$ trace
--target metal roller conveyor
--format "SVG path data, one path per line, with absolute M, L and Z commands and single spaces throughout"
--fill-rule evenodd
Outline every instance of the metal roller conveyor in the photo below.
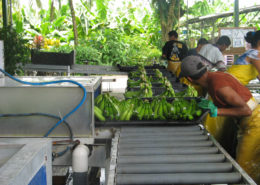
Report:
M 163 127 L 157 127 L 153 126 L 155 127 L 145 127 L 139 128 L 141 127 L 136 127 L 122 128 L 121 133 L 143 133 L 147 132 L 151 134 L 152 135 L 153 133 L 170 132 L 182 132 L 180 131 L 187 132 L 199 131 L 201 130 L 200 127 L 196 126 L 190 126 L 184 127 L 186 126 L 181 126 Z
M 174 131 L 152 132 L 143 132 L 140 136 L 140 133 L 134 132 L 129 133 L 127 132 L 121 132 L 120 135 L 121 137 L 126 138 L 143 138 L 144 136 L 149 137 L 167 136 L 191 136 L 202 135 L 203 133 L 203 131 L 199 130 L 197 131 L 193 131 L 189 132 L 185 131 L 172 132 Z M 153 135 L 150 134 L 152 133 Z
M 201 135 L 202 136 L 158 136 L 157 138 L 151 137 L 135 138 L 136 137 L 130 138 L 123 138 L 120 140 L 120 144 L 129 143 L 133 143 L 154 142 L 158 142 L 165 141 L 170 142 L 187 141 L 203 141 L 208 140 L 208 136 L 204 135 L 205 136 Z
M 132 156 L 145 155 L 169 155 L 188 154 L 214 154 L 218 153 L 219 149 L 218 151 L 217 147 L 191 147 L 187 148 L 183 147 L 180 147 L 176 148 L 160 148 L 162 149 L 154 148 L 134 148 L 120 149 L 117 153 L 121 156 L 129 156 L 134 155 Z
M 184 154 L 186 155 L 157 155 L 137 156 L 120 156 L 118 159 L 118 164 L 134 164 L 132 163 L 139 164 L 144 164 L 161 163 L 159 164 L 166 163 L 164 164 L 171 163 L 173 164 L 178 163 L 189 163 L 208 162 L 220 162 L 224 161 L 225 158 L 223 154 L 216 154 L 190 155 Z
M 155 174 L 157 175 L 151 174 L 118 174 L 117 177 L 117 185 L 137 185 L 142 184 L 142 185 L 173 184 L 202 184 L 223 183 L 236 183 L 240 181 L 242 176 L 238 173 L 183 173 L 181 174 Z
M 165 141 L 159 142 L 157 140 L 156 144 L 155 142 L 151 143 L 128 143 L 127 145 L 123 145 L 119 146 L 120 149 L 125 148 L 149 148 L 153 147 L 153 148 L 172 147 L 190 147 L 195 146 L 199 147 L 210 146 L 214 145 L 212 141 L 201 141 L 197 142 L 193 141 L 181 141 L 173 143 L 163 142 Z
M 196 125 L 176 126 L 159 126 L 121 127 L 116 133 L 112 143 L 110 168 L 108 178 L 108 185 L 160 185 L 164 184 L 168 185 L 179 184 L 256 184 L 243 170 L 202 126 Z
M 188 164 L 173 164 L 175 165 L 169 164 L 119 164 L 117 168 L 117 173 L 120 174 L 154 174 L 173 173 L 208 173 L 227 172 L 231 172 L 232 170 L 232 164 L 230 163 L 199 163 L 193 164 L 195 163 L 190 163 Z

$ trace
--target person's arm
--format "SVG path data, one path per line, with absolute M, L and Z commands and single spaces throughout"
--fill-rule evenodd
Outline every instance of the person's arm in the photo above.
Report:
M 162 49 L 162 58 L 166 59 L 167 57 L 167 47 L 168 49 L 167 43 L 169 42 L 166 42 Z
M 186 44 L 184 42 L 183 47 L 183 57 L 184 59 L 187 55 L 188 57 L 188 48 Z
M 216 64 L 216 69 L 217 67 L 218 71 L 226 71 L 227 70 L 226 65 L 223 61 L 218 61 Z
M 239 94 L 230 87 L 227 86 L 219 89 L 218 88 L 217 94 L 221 99 L 223 101 L 227 103 L 230 107 L 231 108 L 218 108 L 218 116 L 237 116 L 235 117 L 242 116 L 250 116 L 252 113 L 251 109 L 248 107 L 247 103 L 243 100 Z
M 216 67 L 218 71 L 226 71 L 227 67 L 226 69 L 226 65 L 224 61 L 225 59 L 223 55 L 219 49 L 217 48 L 215 48 L 215 55 Z

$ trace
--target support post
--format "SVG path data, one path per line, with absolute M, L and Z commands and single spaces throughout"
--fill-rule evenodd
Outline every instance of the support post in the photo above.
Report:
M 234 5 L 234 27 L 239 27 L 239 0 L 235 0 Z M 234 55 L 234 61 L 237 60 L 238 56 L 239 55 Z
M 239 27 L 239 0 L 235 0 L 234 5 L 234 25 L 235 27 Z
M 3 20 L 3 27 L 7 27 L 8 14 L 7 13 L 7 0 L 2 0 L 2 6 Z

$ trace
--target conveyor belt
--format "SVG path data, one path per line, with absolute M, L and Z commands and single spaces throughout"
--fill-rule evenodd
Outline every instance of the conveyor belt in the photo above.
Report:
M 111 161 L 110 171 L 108 185 L 142 185 L 147 184 L 148 185 L 174 184 L 255 184 L 252 180 L 239 166 L 207 132 L 196 124 L 195 126 L 183 126 L 161 127 L 122 127 L 115 137 L 112 148 L 114 151 Z

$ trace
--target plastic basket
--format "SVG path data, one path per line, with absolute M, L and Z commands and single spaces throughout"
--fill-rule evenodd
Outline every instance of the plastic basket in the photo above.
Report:
M 165 66 L 159 65 L 160 64 L 155 64 L 151 66 L 145 66 L 145 69 L 166 69 Z
M 129 72 L 139 69 L 138 68 L 137 66 L 123 66 L 119 64 L 117 66 L 120 71 Z
M 183 91 L 187 89 L 187 85 L 178 83 L 177 82 L 174 86 L 173 84 L 173 88 L 176 93 Z M 166 88 L 164 87 L 152 87 L 153 96 L 157 96 L 163 94 L 161 93 L 165 92 Z M 130 87 L 132 88 L 127 88 L 127 91 L 139 91 L 140 89 L 140 87 Z
M 134 71 L 138 69 L 138 66 L 123 66 L 119 64 L 117 64 L 117 66 L 120 71 L 129 72 Z M 167 69 L 163 66 L 158 64 L 155 64 L 151 66 L 144 66 L 144 68 L 148 70 L 157 69 L 164 70 L 165 68 L 165 70 Z
M 169 77 L 166 78 L 171 82 L 175 82 L 176 83 L 177 82 L 177 78 L 173 75 Z M 140 77 L 136 77 L 132 78 L 130 77 L 128 78 L 136 81 L 140 79 Z M 154 80 L 158 80 L 158 77 L 154 76 L 148 76 L 150 77 Z M 150 82 L 153 83 L 155 82 Z M 157 83 L 156 81 L 155 83 Z

